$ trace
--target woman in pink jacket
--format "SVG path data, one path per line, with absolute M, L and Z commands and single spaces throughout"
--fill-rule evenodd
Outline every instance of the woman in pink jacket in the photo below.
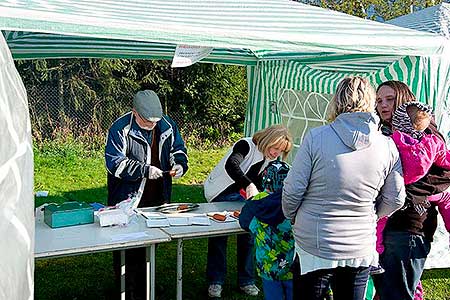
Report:
M 380 260 L 385 270 L 384 274 L 373 277 L 381 300 L 416 299 L 423 299 L 421 293 L 420 279 L 426 258 L 429 253 L 437 220 L 437 213 L 434 209 L 435 205 L 430 205 L 429 200 L 436 198 L 441 199 L 445 194 L 429 197 L 447 190 L 450 184 L 450 171 L 433 164 L 424 176 L 416 181 L 406 185 L 407 196 L 405 206 L 389 217 L 383 236 L 385 250 L 380 256 Z M 395 111 L 405 103 L 416 102 L 416 98 L 407 85 L 399 81 L 385 81 L 377 88 L 377 100 L 376 109 L 382 121 L 380 128 L 384 135 L 393 136 L 393 130 L 397 130 L 396 136 L 403 137 L 393 125 L 393 116 Z M 428 135 L 432 134 L 444 141 L 443 137 L 439 132 L 435 123 L 432 119 L 430 124 L 425 131 Z M 405 155 L 416 153 L 417 158 L 426 156 L 426 152 L 413 152 L 399 150 L 404 161 Z M 409 173 L 409 164 L 404 162 L 405 172 Z M 412 138 L 407 140 L 409 142 L 419 143 L 418 139 Z M 412 179 L 407 174 L 407 183 Z M 395 140 L 405 142 L 406 140 L 401 138 Z M 408 114 L 407 123 L 412 121 Z M 431 161 L 436 159 L 432 156 Z
M 394 130 L 392 137 L 399 151 L 401 160 L 405 185 L 411 184 L 416 182 L 427 174 L 433 164 L 446 170 L 450 170 L 450 151 L 446 149 L 445 143 L 438 137 L 434 134 L 428 134 L 423 131 L 430 126 L 432 109 L 428 105 L 417 102 L 407 102 L 398 107 L 394 113 L 392 119 L 392 126 Z M 426 197 L 428 201 L 432 201 L 436 204 L 443 219 L 446 229 L 450 232 L 450 192 L 443 192 L 438 194 Z M 380 254 L 384 251 L 383 240 L 383 230 L 387 222 L 387 218 L 383 218 L 378 222 L 377 231 L 377 250 Z M 414 204 L 417 211 L 424 213 L 429 203 L 424 204 Z

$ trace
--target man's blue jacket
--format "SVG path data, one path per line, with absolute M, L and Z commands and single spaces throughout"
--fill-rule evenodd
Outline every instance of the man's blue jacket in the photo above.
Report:
M 123 200 L 127 199 L 131 193 L 136 193 L 138 190 L 143 178 L 148 178 L 151 158 L 151 151 L 150 147 L 151 143 L 152 135 L 146 130 L 141 129 L 136 122 L 133 115 L 130 111 L 115 121 L 109 130 L 108 135 L 105 152 L 106 167 L 108 172 L 108 205 L 114 205 Z M 154 128 L 156 141 L 158 145 L 159 160 L 163 171 L 167 171 L 172 169 L 173 165 L 178 164 L 183 167 L 183 173 L 187 172 L 188 166 L 187 150 L 178 129 L 174 121 L 167 116 L 164 115 Z M 162 195 L 153 195 L 159 202 L 170 203 L 172 184 L 172 177 L 167 174 L 163 175 L 163 188 Z

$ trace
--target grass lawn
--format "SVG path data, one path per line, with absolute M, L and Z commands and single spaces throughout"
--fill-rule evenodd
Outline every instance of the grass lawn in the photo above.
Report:
M 47 147 L 41 150 L 35 150 L 35 190 L 49 190 L 49 196 L 45 198 L 36 198 L 36 206 L 49 202 L 61 203 L 72 200 L 106 203 L 106 173 L 102 153 L 87 155 L 81 151 L 76 151 L 70 147 L 60 148 Z M 82 300 L 93 300 L 112 299 L 114 285 L 111 253 L 98 253 L 85 255 L 53 259 L 37 260 L 35 268 L 35 300 Z M 226 149 L 205 151 L 189 150 L 190 170 L 184 177 L 174 183 L 172 202 L 205 202 L 201 184 L 211 170 L 224 154 Z M 183 292 L 183 299 L 207 299 L 207 283 L 205 279 L 207 239 L 196 239 L 184 241 Z M 176 299 L 176 242 L 158 244 L 156 255 L 156 300 Z M 425 271 L 423 282 L 427 300 L 450 300 L 450 269 Z M 222 300 L 233 299 L 263 299 L 262 294 L 258 297 L 247 297 L 238 292 L 236 282 L 236 238 L 231 236 L 228 248 L 228 275 L 225 283 Z M 260 282 L 256 283 L 261 287 Z

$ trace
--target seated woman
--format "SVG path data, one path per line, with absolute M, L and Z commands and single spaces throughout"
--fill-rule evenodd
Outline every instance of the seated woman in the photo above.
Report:
M 398 152 L 392 140 L 382 135 L 378 129 L 379 117 L 374 113 L 375 101 L 375 92 L 367 80 L 361 77 L 348 77 L 340 82 L 330 105 L 329 118 L 331 124 L 311 129 L 304 139 L 284 184 L 282 200 L 283 211 L 286 217 L 292 219 L 296 251 L 299 261 L 301 275 L 294 274 L 294 299 L 322 300 L 331 284 L 334 300 L 364 300 L 370 265 L 377 264 L 378 256 L 375 250 L 375 231 L 377 218 L 389 215 L 403 205 L 405 196 L 401 165 Z

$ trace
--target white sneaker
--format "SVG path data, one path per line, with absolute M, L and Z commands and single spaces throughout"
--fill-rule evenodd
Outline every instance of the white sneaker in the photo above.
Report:
M 210 284 L 208 290 L 208 296 L 212 298 L 219 298 L 221 297 L 222 287 L 220 284 Z
M 259 289 L 256 285 L 252 284 L 251 285 L 241 286 L 240 289 L 242 291 L 246 294 L 252 296 L 257 296 L 260 290 Z

